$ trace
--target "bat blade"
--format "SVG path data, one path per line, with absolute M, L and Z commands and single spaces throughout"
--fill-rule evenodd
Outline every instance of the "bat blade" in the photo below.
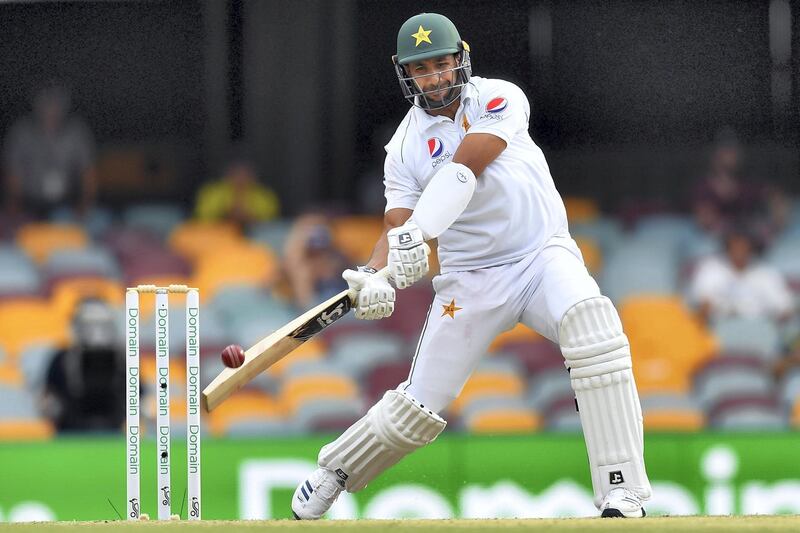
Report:
M 352 292 L 345 290 L 323 302 L 264 338 L 246 350 L 244 363 L 239 368 L 225 368 L 201 393 L 201 402 L 206 412 L 210 412 L 237 390 L 308 340 L 348 313 L 352 307 Z

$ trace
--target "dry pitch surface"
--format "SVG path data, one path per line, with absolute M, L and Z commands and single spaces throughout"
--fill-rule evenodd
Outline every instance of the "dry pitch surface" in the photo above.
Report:
M 297 531 L 334 533 L 343 532 L 360 532 L 420 533 L 430 531 L 441 532 L 532 531 L 560 532 L 599 531 L 644 532 L 648 533 L 710 531 L 723 532 L 733 531 L 764 532 L 800 531 L 800 516 L 758 517 L 664 517 L 639 520 L 564 519 L 496 520 L 379 520 L 299 522 L 286 520 L 262 521 L 204 521 L 199 523 L 181 522 L 71 522 L 20 524 L 0 524 L 0 532 L 18 533 L 49 532 L 55 533 L 77 531 L 108 532 L 122 533 L 143 531 L 176 532 L 201 531 L 205 533 L 215 532 L 226 533 L 265 531 L 284 529 Z

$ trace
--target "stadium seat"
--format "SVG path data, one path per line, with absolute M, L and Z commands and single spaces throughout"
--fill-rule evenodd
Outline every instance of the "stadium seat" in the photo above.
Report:
M 55 434 L 55 429 L 51 422 L 38 418 L 30 418 L 26 419 L 7 419 L 0 420 L 0 441 L 24 441 L 28 442 L 46 440 L 51 439 Z
M 662 246 L 669 247 L 684 256 L 687 245 L 698 231 L 692 219 L 688 216 L 669 214 L 658 214 L 641 217 L 637 222 L 633 234 L 633 239 L 657 243 Z
M 579 415 L 576 409 L 574 397 L 564 397 L 561 399 L 552 403 L 544 414 L 545 424 L 547 430 L 560 432 L 580 432 L 582 428 Z
M 242 244 L 223 248 L 218 250 L 212 248 L 195 256 L 195 271 L 194 276 L 195 284 L 207 298 L 212 298 L 217 291 L 226 286 L 241 285 L 256 288 L 262 288 L 271 285 L 276 279 L 278 272 L 278 265 L 277 258 L 271 250 L 262 245 Z
M 184 220 L 185 216 L 182 207 L 172 204 L 141 204 L 129 206 L 125 209 L 122 215 L 123 222 L 126 227 L 139 230 L 144 230 L 155 235 L 159 236 L 160 239 L 165 240 L 172 230 Z
M 450 410 L 454 413 L 458 415 L 464 407 L 472 401 L 482 396 L 500 396 L 521 397 L 525 389 L 525 383 L 520 377 L 512 373 L 501 371 L 482 371 L 478 370 L 472 374 L 459 395 L 450 406 Z
M 709 415 L 711 427 L 720 430 L 742 430 L 747 431 L 770 430 L 785 430 L 788 426 L 788 419 L 786 413 L 775 399 L 768 395 L 757 395 L 743 395 L 726 400 L 717 405 Z
M 767 318 L 751 317 L 732 317 L 715 320 L 712 329 L 719 340 L 721 350 L 727 352 L 752 354 L 760 357 L 767 361 L 773 361 L 780 357 L 781 343 L 780 333 L 776 324 Z
M 605 256 L 611 253 L 623 240 L 623 233 L 618 220 L 613 218 L 601 217 L 594 220 L 576 224 L 570 223 L 570 233 L 575 237 L 588 238 L 597 243 Z
M 58 314 L 49 301 L 33 298 L 28 299 L 10 300 L 0 302 L 0 343 L 10 357 L 17 357 L 24 348 L 35 343 L 49 343 L 55 346 L 65 346 L 69 337 L 68 321 Z
M 55 284 L 55 280 L 73 277 L 102 277 L 112 279 L 118 279 L 121 275 L 121 269 L 116 259 L 109 250 L 96 246 L 90 246 L 85 248 L 56 250 L 51 253 L 43 265 L 43 270 L 50 286 Z
M 15 242 L 37 263 L 44 263 L 52 252 L 56 250 L 85 248 L 89 240 L 84 230 L 79 226 L 71 224 L 30 223 L 25 225 L 18 230 Z
M 38 391 L 42 389 L 45 384 L 48 370 L 55 356 L 58 352 L 57 348 L 48 344 L 28 346 L 19 357 L 18 365 L 23 375 L 26 387 L 32 391 Z
M 40 415 L 36 397 L 33 392 L 23 387 L 17 387 L 0 384 L 0 420 L 32 419 L 36 418 Z
M 272 249 L 279 255 L 283 255 L 287 237 L 294 221 L 287 219 L 281 219 L 257 223 L 253 225 L 248 232 L 248 236 L 251 240 L 265 245 Z
M 8 298 L 24 296 L 36 296 L 41 292 L 42 288 L 41 278 L 36 266 L 21 249 L 14 246 L 0 245 L 0 298 Z
M 89 277 L 62 280 L 52 287 L 51 301 L 55 312 L 68 319 L 72 316 L 76 306 L 80 301 L 88 298 L 101 300 L 116 308 L 124 305 L 125 289 L 118 281 L 105 278 Z
M 541 420 L 538 414 L 531 410 L 520 398 L 511 398 L 504 396 L 498 397 L 485 397 L 474 400 L 461 413 L 465 429 L 473 433 L 490 434 L 507 434 L 530 433 L 536 431 L 541 425 Z
M 331 230 L 336 248 L 340 250 L 351 260 L 357 264 L 364 264 L 369 258 L 376 243 L 383 234 L 384 226 L 383 218 L 375 216 L 343 216 L 333 220 Z
M 66 207 L 56 208 L 50 215 L 49 222 L 57 224 L 77 224 L 82 225 L 92 239 L 98 239 L 103 238 L 113 225 L 114 221 L 114 216 L 110 208 L 100 206 L 96 206 L 91 208 L 80 218 L 73 209 Z
M 237 392 L 222 403 L 209 414 L 208 423 L 211 434 L 215 436 L 226 435 L 232 425 L 245 421 L 258 421 L 264 424 L 269 425 L 284 419 L 284 413 L 280 403 L 262 392 L 251 390 Z
M 715 352 L 717 346 L 714 338 L 689 311 L 677 296 L 639 296 L 627 299 L 619 308 L 623 326 L 630 341 L 633 360 L 633 369 L 640 392 L 688 392 L 691 385 L 690 378 L 695 369 Z
M 327 374 L 310 374 L 294 377 L 286 377 L 282 386 L 280 396 L 280 401 L 287 414 L 294 415 L 304 403 L 314 400 L 344 398 L 357 398 L 359 393 L 357 384 L 352 378 L 339 374 L 325 373 Z
M 766 255 L 766 261 L 777 269 L 791 282 L 800 282 L 800 231 L 789 234 L 777 240 L 768 251 Z
M 797 401 L 800 401 L 800 367 L 794 367 L 783 376 L 780 382 L 780 398 L 783 404 L 786 408 L 791 409 Z
M 712 409 L 719 403 L 738 396 L 745 395 L 753 396 L 757 395 L 766 396 L 773 394 L 776 388 L 773 377 L 757 359 L 741 357 L 721 357 L 708 362 L 695 376 L 694 396 L 702 407 L 707 410 Z
M 604 261 L 605 266 L 599 280 L 603 293 L 617 303 L 621 303 L 628 297 L 642 294 L 651 295 L 671 295 L 677 291 L 678 269 L 678 254 L 672 249 L 657 242 L 635 240 L 619 245 Z
M 374 332 L 370 334 L 352 336 L 338 337 L 330 347 L 330 354 L 333 361 L 349 370 L 351 374 L 359 377 L 367 373 L 377 365 L 411 356 L 413 347 L 407 345 L 401 337 L 387 333 Z
M 544 339 L 537 332 L 520 323 L 518 323 L 511 329 L 500 334 L 493 340 L 488 349 L 489 352 L 493 352 L 503 350 L 505 345 L 512 343 L 534 343 Z
M 503 345 L 501 353 L 514 358 L 519 362 L 527 375 L 532 376 L 555 367 L 561 372 L 565 371 L 564 360 L 561 354 L 560 349 L 557 345 L 543 338 L 533 342 L 513 342 Z
M 564 198 L 564 203 L 569 223 L 572 224 L 584 224 L 596 220 L 600 214 L 600 210 L 596 200 L 592 198 L 584 197 L 572 197 L 568 196 Z
M 181 224 L 174 228 L 168 240 L 170 248 L 183 257 L 191 262 L 209 250 L 219 251 L 224 248 L 234 245 L 238 246 L 244 241 L 235 225 L 230 223 L 209 223 L 192 221 Z M 235 257 L 232 262 L 236 263 Z
M 365 380 L 366 386 L 365 394 L 369 403 L 374 404 L 384 395 L 386 391 L 395 389 L 408 378 L 411 365 L 411 357 L 406 360 L 382 364 L 376 367 L 369 372 Z
M 569 377 L 568 371 L 563 366 L 557 367 L 552 367 L 535 375 L 528 383 L 526 398 L 526 403 L 534 409 L 541 412 L 545 412 L 554 402 L 562 400 L 564 398 L 573 398 L 574 394 Z
M 603 261 L 602 252 L 599 246 L 594 240 L 589 237 L 575 237 L 575 241 L 579 248 L 585 264 L 589 272 L 594 276 L 598 275 L 601 271 L 603 266 Z
M 693 398 L 687 395 L 642 395 L 641 400 L 645 430 L 670 431 L 696 431 L 702 429 L 705 424 L 705 416 L 701 408 Z
M 308 432 L 339 432 L 346 429 L 365 414 L 366 410 L 363 399 L 356 397 L 348 398 L 325 398 L 307 401 L 302 403 L 292 417 L 301 429 Z

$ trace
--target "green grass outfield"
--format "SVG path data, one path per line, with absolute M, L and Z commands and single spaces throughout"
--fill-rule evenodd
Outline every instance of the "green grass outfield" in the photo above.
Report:
M 589 518 L 585 519 L 469 520 L 370 520 L 301 522 L 285 520 L 261 521 L 145 522 L 67 522 L 16 524 L 0 524 L 0 532 L 16 533 L 85 531 L 100 532 L 134 532 L 143 531 L 180 532 L 195 531 L 229 533 L 284 529 L 307 532 L 386 532 L 395 533 L 437 531 L 480 532 L 491 531 L 613 531 L 654 533 L 682 531 L 753 531 L 800 531 L 800 516 L 753 516 L 749 517 L 664 517 L 635 520 Z

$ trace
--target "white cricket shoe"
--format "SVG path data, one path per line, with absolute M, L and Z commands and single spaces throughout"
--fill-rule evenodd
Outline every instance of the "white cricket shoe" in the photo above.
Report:
M 344 481 L 335 473 L 325 468 L 319 468 L 297 487 L 292 499 L 292 509 L 294 517 L 299 520 L 315 520 L 320 518 L 328 511 L 344 488 Z
M 641 498 L 636 493 L 629 489 L 625 488 L 613 488 L 605 497 L 600 505 L 601 517 L 606 518 L 640 518 L 647 515 L 643 507 Z

